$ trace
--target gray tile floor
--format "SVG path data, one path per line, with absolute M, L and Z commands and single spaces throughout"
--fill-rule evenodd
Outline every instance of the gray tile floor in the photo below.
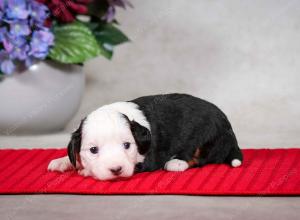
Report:
M 43 219 L 48 220 L 57 219 L 72 220 L 76 219 L 119 220 L 127 219 L 134 220 L 147 219 L 151 220 L 156 218 L 163 219 L 186 219 L 190 220 L 209 219 L 237 219 L 252 220 L 262 219 L 266 220 L 271 219 L 300 219 L 300 199 L 296 197 L 213 197 L 191 196 L 107 196 L 67 195 L 24 195 L 12 196 L 2 195 L 0 198 L 0 212 L 1 220 L 36 219 Z

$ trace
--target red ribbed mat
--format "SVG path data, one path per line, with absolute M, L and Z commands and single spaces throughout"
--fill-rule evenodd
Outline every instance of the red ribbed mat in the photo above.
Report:
M 209 165 L 202 168 L 198 168 L 190 169 L 184 172 L 171 172 L 161 171 L 143 173 L 137 174 L 128 180 L 114 181 L 98 181 L 91 178 L 85 178 L 72 171 L 64 173 L 52 172 L 47 172 L 47 166 L 50 160 L 56 158 L 66 155 L 66 149 L 56 149 L 15 150 L 8 149 L 0 150 L 0 194 L 56 193 L 79 194 L 176 194 L 199 195 L 256 195 L 260 196 L 271 195 L 300 195 L 300 149 L 251 149 L 243 150 L 244 156 L 244 163 L 242 167 L 238 168 L 232 168 L 226 165 Z

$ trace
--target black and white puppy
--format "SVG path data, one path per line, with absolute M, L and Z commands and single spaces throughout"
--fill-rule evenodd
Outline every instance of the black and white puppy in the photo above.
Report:
M 225 163 L 238 168 L 242 163 L 242 155 L 230 123 L 224 113 L 214 105 L 204 100 L 185 94 L 167 94 L 141 97 L 131 101 L 118 102 L 101 107 L 82 120 L 78 129 L 72 134 L 68 149 L 68 156 L 52 160 L 47 170 L 63 172 L 74 167 L 78 169 L 79 174 L 96 178 L 102 180 L 107 180 L 122 177 L 131 177 L 135 172 L 152 171 L 163 168 L 169 171 L 183 171 L 191 167 L 214 163 Z

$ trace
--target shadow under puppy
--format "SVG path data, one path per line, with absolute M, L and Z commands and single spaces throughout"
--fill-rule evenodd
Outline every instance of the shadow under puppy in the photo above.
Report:
M 163 168 L 169 171 L 183 171 L 191 167 L 201 166 L 212 163 L 225 163 L 235 167 L 241 166 L 243 157 L 230 123 L 224 113 L 214 105 L 204 100 L 185 94 L 166 94 L 141 97 L 127 102 L 118 102 L 100 107 L 82 120 L 80 126 L 72 135 L 68 147 L 68 156 L 52 160 L 48 166 L 48 170 L 62 172 L 74 168 L 78 169 L 79 174 L 86 176 L 91 176 L 97 179 L 106 180 L 131 176 L 137 172 L 152 171 Z

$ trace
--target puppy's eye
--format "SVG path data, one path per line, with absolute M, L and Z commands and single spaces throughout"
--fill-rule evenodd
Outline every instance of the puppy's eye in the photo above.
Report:
M 93 154 L 97 154 L 99 149 L 97 148 L 99 147 L 94 147 L 96 146 L 90 148 L 90 152 Z
M 130 147 L 130 143 L 128 142 L 124 142 L 123 145 L 125 149 L 129 149 Z

